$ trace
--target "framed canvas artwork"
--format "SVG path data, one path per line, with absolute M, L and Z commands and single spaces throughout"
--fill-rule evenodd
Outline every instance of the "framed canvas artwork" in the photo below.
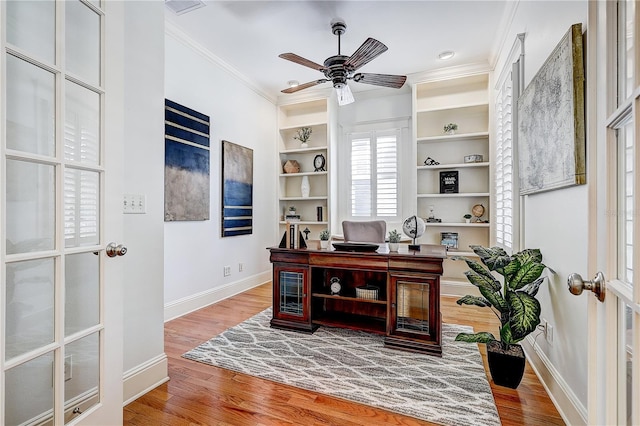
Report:
M 584 86 L 585 82 L 583 57 L 582 28 L 581 24 L 574 24 L 553 51 L 518 100 L 518 120 L 517 124 L 519 157 L 520 195 L 526 195 L 586 183 L 584 95 Z
M 222 164 L 222 217 L 221 236 L 225 237 L 252 234 L 253 200 L 253 150 L 231 142 L 223 140 L 221 160 Z
M 209 117 L 205 115 L 167 99 L 165 103 L 165 206 L 165 221 L 191 221 L 208 220 L 210 216 L 210 122 Z

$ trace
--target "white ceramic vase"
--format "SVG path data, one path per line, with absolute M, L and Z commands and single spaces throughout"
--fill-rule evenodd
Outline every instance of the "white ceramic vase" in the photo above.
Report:
M 388 242 L 389 247 L 389 251 L 392 252 L 397 252 L 399 247 L 399 243 L 394 243 L 390 242 L 389 244 Z
M 329 241 L 327 240 L 320 240 L 320 245 L 321 249 L 327 249 L 328 247 Z
M 309 197 L 310 193 L 310 188 L 309 177 L 305 175 L 305 176 L 302 177 L 301 188 L 301 193 L 302 197 L 306 198 Z

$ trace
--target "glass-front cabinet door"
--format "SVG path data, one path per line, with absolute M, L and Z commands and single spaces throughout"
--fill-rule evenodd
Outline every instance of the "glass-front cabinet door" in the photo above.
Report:
M 390 324 L 389 335 L 385 341 L 387 345 L 424 351 L 434 354 L 441 354 L 441 340 L 439 306 L 439 278 L 435 276 L 418 274 L 414 275 L 391 273 L 390 278 L 390 289 L 389 320 Z
M 274 300 L 273 301 L 273 318 L 271 325 L 277 327 L 278 325 L 296 328 L 309 331 L 311 325 L 310 318 L 308 272 L 308 267 L 305 265 L 286 265 L 274 264 L 273 269 Z

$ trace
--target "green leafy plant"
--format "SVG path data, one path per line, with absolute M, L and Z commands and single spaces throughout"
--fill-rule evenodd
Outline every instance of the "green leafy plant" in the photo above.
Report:
M 470 214 L 465 214 L 463 217 L 466 219 L 471 219 L 472 217 L 472 215 Z
M 293 138 L 298 140 L 302 143 L 307 143 L 312 133 L 312 128 L 310 127 L 302 127 L 296 131 L 296 135 Z
M 519 342 L 536 329 L 540 322 L 541 305 L 535 297 L 540 286 L 547 277 L 542 275 L 545 269 L 551 269 L 542 263 L 542 255 L 539 249 L 527 249 L 510 256 L 500 247 L 487 248 L 472 244 L 471 249 L 480 257 L 482 264 L 474 260 L 466 258 L 456 258 L 464 260 L 471 269 L 465 273 L 468 280 L 479 289 L 482 296 L 465 295 L 456 302 L 460 305 L 473 305 L 481 307 L 489 307 L 500 320 L 500 340 L 496 339 L 490 332 L 468 333 L 459 333 L 454 340 L 476 343 L 489 343 L 493 341 L 499 341 L 504 350 L 508 350 L 510 346 Z M 500 274 L 503 278 L 502 285 L 492 272 Z
M 321 231 L 319 235 L 320 240 L 326 241 L 329 240 L 330 234 L 328 230 L 326 229 L 325 229 Z
M 398 231 L 394 229 L 395 230 L 391 230 L 388 235 L 389 241 L 391 243 L 399 243 L 401 239 L 401 235 Z
M 444 126 L 444 132 L 448 132 L 457 130 L 458 129 L 458 125 L 455 123 L 449 123 Z

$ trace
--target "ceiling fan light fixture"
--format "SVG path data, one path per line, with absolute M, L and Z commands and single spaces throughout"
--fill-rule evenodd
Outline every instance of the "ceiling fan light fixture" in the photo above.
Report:
M 336 89 L 337 97 L 339 106 L 343 106 L 354 102 L 355 100 L 353 95 L 348 85 L 344 84 L 335 84 L 334 86 Z
M 441 60 L 448 60 L 454 57 L 455 56 L 455 52 L 453 51 L 443 51 L 438 55 L 438 59 Z
M 299 86 L 299 81 L 295 80 L 289 80 L 287 83 L 288 87 L 292 88 L 295 87 Z

